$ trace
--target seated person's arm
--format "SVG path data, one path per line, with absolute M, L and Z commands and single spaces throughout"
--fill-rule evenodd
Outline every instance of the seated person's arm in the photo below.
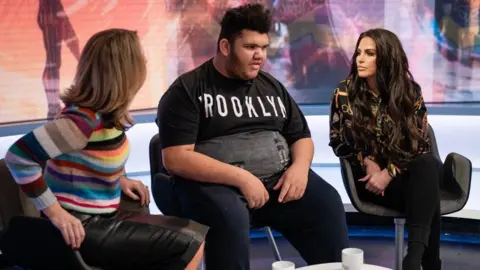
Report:
M 281 134 L 289 145 L 292 162 L 291 166 L 286 170 L 273 189 L 278 190 L 281 188 L 278 199 L 279 202 L 284 203 L 302 198 L 305 192 L 308 181 L 309 173 L 310 168 L 314 153 L 314 146 L 308 124 L 302 112 L 294 100 L 282 84 L 277 81 L 285 103 L 286 119 Z
M 65 230 L 62 230 L 66 242 L 73 247 L 78 247 L 83 240 L 84 235 L 83 228 L 79 220 L 67 213 L 60 205 L 55 196 L 49 188 L 43 176 L 42 168 L 48 160 L 61 155 L 61 154 L 75 152 L 81 150 L 86 146 L 91 135 L 97 123 L 96 117 L 94 113 L 88 110 L 73 108 L 67 108 L 62 113 L 60 117 L 56 120 L 36 129 L 22 137 L 10 147 L 5 157 L 5 162 L 15 180 L 22 190 L 33 203 L 35 207 L 51 219 L 56 227 L 66 225 L 62 223 L 75 223 L 74 229 L 80 231 L 79 233 L 70 237 Z
M 314 152 L 314 144 L 312 139 L 310 138 L 303 138 L 296 141 L 290 146 L 292 159 L 292 164 L 298 164 L 298 165 L 306 168 L 310 168 L 312 160 L 313 160 Z
M 289 94 L 282 84 L 282 91 L 285 97 L 284 99 L 286 104 L 287 120 L 281 133 L 290 147 L 292 162 L 293 165 L 301 167 L 308 170 L 310 168 L 314 153 L 314 145 L 308 124 L 302 112 L 294 100 Z
M 328 145 L 332 147 L 334 154 L 340 158 L 346 159 L 352 162 L 360 162 L 362 165 L 364 161 L 368 159 L 373 160 L 373 158 L 368 153 L 357 150 L 343 137 L 344 129 L 350 128 L 346 123 L 344 115 L 346 113 L 351 113 L 351 109 L 347 102 L 347 92 L 342 85 L 335 90 L 331 101 L 330 108 L 329 124 L 330 128 L 329 137 L 330 141 Z
M 185 86 L 182 84 L 181 79 L 177 79 L 163 96 L 159 104 L 158 110 L 157 121 L 162 149 L 163 163 L 169 173 L 173 175 L 177 175 L 184 178 L 197 181 L 222 184 L 239 187 L 252 176 L 249 172 L 243 169 L 217 160 L 200 153 L 194 151 L 200 122 L 200 105 L 188 92 Z
M 79 151 L 85 147 L 93 131 L 96 120 L 92 112 L 79 109 L 66 109 L 58 119 L 43 126 L 37 128 L 31 132 L 23 136 L 10 147 L 5 157 L 5 161 L 12 175 L 22 190 L 31 200 L 37 209 L 43 211 L 47 214 L 49 208 L 53 205 L 60 206 L 57 202 L 56 198 L 47 185 L 43 177 L 42 168 L 48 160 L 64 154 Z

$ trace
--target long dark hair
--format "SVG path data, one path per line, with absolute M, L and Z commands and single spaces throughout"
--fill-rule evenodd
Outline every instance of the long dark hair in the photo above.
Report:
M 415 153 L 418 149 L 419 142 L 424 140 L 416 119 L 414 108 L 415 101 L 421 93 L 420 87 L 414 80 L 409 70 L 408 59 L 400 41 L 394 33 L 384 29 L 371 29 L 361 34 L 358 39 L 352 59 L 351 68 L 348 78 L 348 98 L 351 105 L 353 114 L 352 123 L 352 132 L 358 147 L 369 149 L 374 155 L 385 154 L 394 159 L 403 158 L 410 153 Z M 375 140 L 376 134 L 376 119 L 373 114 L 371 107 L 374 101 L 368 89 L 367 79 L 358 77 L 356 58 L 357 54 L 357 49 L 361 40 L 366 37 L 372 38 L 376 45 L 376 69 L 375 80 L 381 101 L 378 113 L 386 113 L 392 121 L 383 121 L 381 133 L 386 138 L 383 145 L 378 145 Z

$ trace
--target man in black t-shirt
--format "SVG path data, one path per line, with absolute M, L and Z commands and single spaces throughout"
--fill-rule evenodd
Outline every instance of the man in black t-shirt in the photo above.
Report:
M 310 169 L 313 153 L 313 144 L 306 120 L 299 108 L 282 84 L 261 69 L 266 59 L 266 50 L 269 43 L 268 33 L 271 27 L 271 12 L 259 4 L 250 4 L 228 10 L 222 20 L 217 55 L 194 70 L 180 76 L 169 88 L 159 103 L 157 122 L 159 129 L 164 165 L 174 181 L 167 181 L 156 178 L 153 191 L 156 203 L 163 213 L 185 217 L 210 226 L 206 241 L 206 263 L 209 270 L 237 270 L 249 269 L 249 226 L 270 226 L 285 236 L 309 264 L 341 261 L 341 250 L 349 244 L 342 200 L 336 190 Z M 172 209 L 172 199 L 178 202 L 178 209 Z

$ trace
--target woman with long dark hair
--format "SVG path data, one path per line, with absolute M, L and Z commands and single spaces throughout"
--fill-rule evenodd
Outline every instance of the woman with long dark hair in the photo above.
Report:
M 357 42 L 349 76 L 335 89 L 331 105 L 330 124 L 330 145 L 337 156 L 349 160 L 353 168 L 359 195 L 363 200 L 405 212 L 408 226 L 408 253 L 404 260 L 403 269 L 418 270 L 423 266 L 424 270 L 437 270 L 441 268 L 441 262 L 439 257 L 440 241 L 440 184 L 443 173 L 442 163 L 432 155 L 428 135 L 428 126 L 426 109 L 420 87 L 414 80 L 409 68 L 407 57 L 397 36 L 388 30 L 380 29 L 371 29 L 361 34 Z

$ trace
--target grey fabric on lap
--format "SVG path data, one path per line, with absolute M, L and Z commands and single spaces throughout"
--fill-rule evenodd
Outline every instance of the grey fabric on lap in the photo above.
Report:
M 251 132 L 224 136 L 201 142 L 196 142 L 195 151 L 206 155 L 220 161 L 243 168 L 250 172 L 261 179 L 270 177 L 284 171 L 290 163 L 290 152 L 289 147 L 285 139 L 279 132 L 273 131 L 263 131 L 259 132 Z

